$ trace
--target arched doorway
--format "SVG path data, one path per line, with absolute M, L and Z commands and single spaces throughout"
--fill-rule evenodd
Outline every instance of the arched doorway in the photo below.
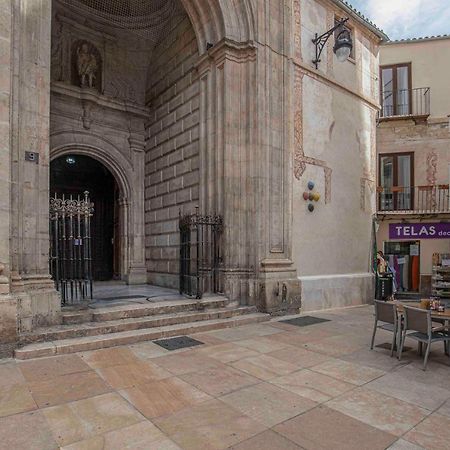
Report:
M 235 199 L 248 189 L 247 172 L 243 172 L 237 188 L 234 169 L 247 159 L 249 144 L 256 136 L 251 109 L 255 83 L 249 83 L 255 73 L 256 48 L 253 43 L 253 17 L 249 0 L 244 0 L 232 8 L 223 8 L 219 0 L 180 0 L 139 2 L 150 21 L 137 28 L 133 25 L 136 12 L 125 8 L 129 0 L 88 2 L 84 0 L 53 0 L 51 64 L 50 156 L 56 158 L 72 151 L 97 158 L 109 168 L 120 186 L 121 254 L 122 279 L 131 284 L 147 283 L 174 288 L 179 287 L 180 257 L 179 213 L 194 213 L 196 206 L 204 214 L 220 214 L 237 222 L 225 228 L 232 250 L 224 254 L 224 264 L 231 265 L 227 274 L 236 288 L 227 288 L 235 299 L 241 296 L 241 280 L 256 267 L 257 250 L 246 250 L 246 228 L 241 223 L 250 223 L 255 215 L 250 202 L 245 207 L 245 218 L 234 210 Z M 250 113 L 236 114 L 226 95 L 228 90 L 245 99 L 238 107 Z M 233 137 L 237 128 L 242 129 L 237 142 Z M 89 71 L 94 81 L 85 82 Z M 118 4 L 125 7 L 118 15 Z M 87 64 L 88 72 L 81 70 Z
M 69 154 L 57 158 L 52 161 L 50 167 L 50 196 L 64 197 L 72 196 L 76 198 L 87 190 L 91 200 L 94 204 L 94 211 L 91 221 L 92 276 L 94 281 L 101 281 L 119 279 L 121 275 L 120 264 L 120 226 L 119 203 L 120 192 L 116 181 L 110 171 L 100 162 L 95 159 L 85 155 Z

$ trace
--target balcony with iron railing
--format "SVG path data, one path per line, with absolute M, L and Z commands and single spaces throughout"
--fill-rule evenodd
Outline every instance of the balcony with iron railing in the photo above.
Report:
M 396 90 L 383 90 L 380 97 L 381 109 L 379 113 L 379 120 L 387 120 L 397 118 L 409 118 L 425 120 L 430 114 L 430 87 L 424 87 L 422 88 Z
M 402 186 L 382 187 L 377 187 L 377 206 L 379 214 L 391 214 L 395 215 L 408 214 L 433 214 L 450 213 L 450 193 L 448 184 L 442 184 L 440 185 L 427 185 L 407 187 Z

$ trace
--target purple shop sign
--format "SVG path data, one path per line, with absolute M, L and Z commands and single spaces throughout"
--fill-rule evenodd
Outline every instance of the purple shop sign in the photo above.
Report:
M 393 240 L 400 239 L 450 239 L 450 222 L 442 223 L 438 222 L 436 223 L 399 223 L 389 224 L 389 239 Z

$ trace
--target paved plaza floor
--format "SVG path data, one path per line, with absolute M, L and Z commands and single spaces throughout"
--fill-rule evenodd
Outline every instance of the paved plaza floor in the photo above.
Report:
M 444 356 L 442 343 L 433 347 L 427 372 L 423 371 L 414 342 L 406 342 L 410 348 L 400 363 L 384 346 L 369 350 L 373 319 L 373 307 L 366 306 L 308 314 L 328 321 L 301 327 L 275 320 L 261 324 L 209 332 L 190 336 L 204 343 L 188 349 L 169 351 L 152 342 L 26 361 L 3 360 L 0 364 L 0 448 L 9 450 L 84 449 L 147 449 L 151 450 L 194 449 L 278 450 L 297 449 L 382 449 L 409 450 L 450 448 L 450 359 Z M 391 334 L 379 332 L 375 344 L 380 345 L 390 342 Z

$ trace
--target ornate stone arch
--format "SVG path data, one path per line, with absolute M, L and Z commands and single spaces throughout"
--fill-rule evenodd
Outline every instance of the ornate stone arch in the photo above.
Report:
M 103 164 L 110 170 L 119 186 L 123 198 L 130 198 L 132 191 L 130 180 L 133 169 L 129 161 L 123 155 L 118 148 L 107 140 L 95 134 L 81 131 L 74 132 L 72 131 L 58 131 L 50 134 L 50 161 L 67 154 L 72 153 L 89 156 L 99 161 Z
M 143 236 L 143 220 L 139 220 L 139 215 L 143 212 L 143 207 L 140 203 L 139 191 L 133 182 L 135 174 L 134 168 L 128 159 L 121 153 L 119 149 L 106 139 L 93 133 L 82 131 L 63 130 L 52 133 L 50 137 L 50 161 L 67 154 L 76 154 L 88 156 L 104 164 L 110 171 L 118 184 L 121 196 L 119 200 L 119 215 L 121 223 L 120 257 L 121 277 L 130 283 L 139 282 L 145 282 L 142 276 L 144 272 L 144 251 L 139 237 Z
M 254 41 L 255 35 L 255 21 L 253 11 L 250 0 L 244 0 L 236 2 L 230 6 L 230 0 L 180 0 L 190 19 L 196 35 L 200 54 L 205 53 L 207 42 L 215 44 L 225 38 L 237 42 L 247 42 Z

